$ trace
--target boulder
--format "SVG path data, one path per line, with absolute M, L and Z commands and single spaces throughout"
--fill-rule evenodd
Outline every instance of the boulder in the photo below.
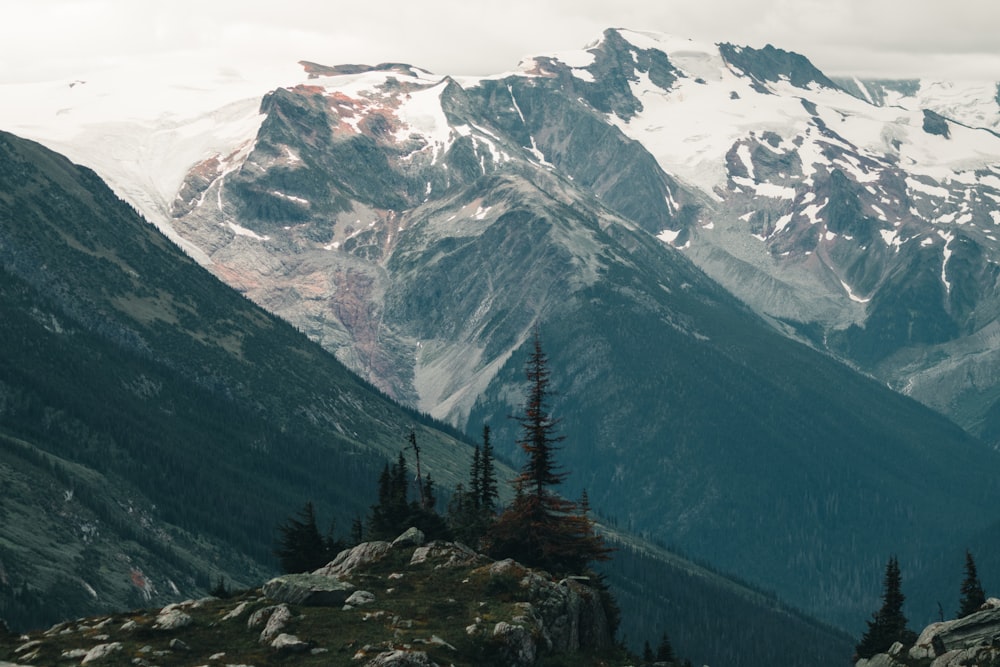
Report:
M 311 648 L 310 643 L 301 640 L 294 635 L 281 633 L 271 642 L 271 647 L 278 652 L 289 653 L 303 653 L 308 652 Z
M 274 607 L 268 617 L 267 622 L 259 637 L 259 642 L 263 644 L 271 642 L 273 638 L 282 633 L 287 623 L 293 617 L 290 611 L 286 604 L 281 604 Z
M 427 545 L 418 547 L 411 558 L 410 565 L 415 565 L 427 563 L 433 564 L 435 568 L 474 566 L 482 565 L 490 560 L 461 543 L 433 541 Z
M 355 607 L 373 603 L 376 599 L 374 594 L 368 591 L 358 590 L 352 593 L 347 599 L 345 603 L 345 606 Z
M 273 600 L 290 604 L 308 606 L 328 606 L 339 607 L 343 605 L 355 587 L 348 582 L 340 580 L 337 576 L 304 573 L 302 574 L 290 574 L 277 577 L 267 582 L 263 587 L 263 592 L 266 597 Z
M 426 540 L 425 535 L 422 531 L 415 527 L 410 527 L 403 533 L 396 538 L 391 544 L 392 548 L 417 547 L 422 546 Z
M 322 568 L 317 570 L 312 574 L 335 577 L 348 577 L 359 567 L 368 563 L 375 562 L 384 557 L 392 547 L 388 542 L 376 541 L 362 543 L 352 548 L 340 552 L 335 559 Z
M 80 664 L 85 665 L 102 659 L 123 649 L 123 645 L 119 642 L 114 642 L 96 645 L 90 650 L 82 660 Z
M 942 647 L 944 651 L 961 650 L 983 645 L 1000 644 L 1000 608 L 984 605 L 984 609 L 963 618 L 945 624 L 936 634 L 933 641 L 936 647 Z M 944 652 L 939 649 L 938 654 Z
M 498 644 L 497 649 L 505 660 L 505 664 L 511 667 L 528 667 L 535 664 L 537 653 L 537 647 L 531 633 L 521 625 L 514 625 L 500 620 L 494 627 L 491 638 Z
M 157 617 L 153 624 L 153 628 L 161 630 L 174 630 L 179 629 L 191 624 L 193 620 L 191 616 L 177 608 L 168 606 L 163 609 Z
M 430 667 L 432 663 L 425 652 L 419 651 L 394 650 L 380 653 L 374 658 L 365 664 L 365 667 Z

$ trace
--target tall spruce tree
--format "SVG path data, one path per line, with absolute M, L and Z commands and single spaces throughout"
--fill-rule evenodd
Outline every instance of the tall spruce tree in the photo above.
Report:
M 479 463 L 479 502 L 480 510 L 491 522 L 496 513 L 499 494 L 490 428 L 488 424 L 484 424 L 482 432 L 482 446 Z
M 961 587 L 961 593 L 960 608 L 958 614 L 958 618 L 962 618 L 978 611 L 986 601 L 985 593 L 979 580 L 976 565 L 971 552 L 967 550 L 966 554 L 965 577 Z
M 313 503 L 309 500 L 298 513 L 297 517 L 291 517 L 279 526 L 279 541 L 275 552 L 284 571 L 290 573 L 298 573 L 318 569 L 333 559 L 344 545 L 333 537 L 333 525 L 325 537 L 319 533 Z
M 516 417 L 521 427 L 521 434 L 517 442 L 528 457 L 516 480 L 514 503 L 499 517 L 488 536 L 491 553 L 499 557 L 511 557 L 528 565 L 541 567 L 556 573 L 582 572 L 593 560 L 607 560 L 610 551 L 601 538 L 593 533 L 590 519 L 579 511 L 577 504 L 562 497 L 554 489 L 566 479 L 566 474 L 557 467 L 555 456 L 564 437 L 557 432 L 559 421 L 549 413 L 549 399 L 551 395 L 548 361 L 542 349 L 539 333 L 536 328 L 525 371 L 529 385 L 522 415 Z
M 911 646 L 916 640 L 916 634 L 907 628 L 907 620 L 902 610 L 905 599 L 901 589 L 901 577 L 897 558 L 893 555 L 888 561 L 884 577 L 883 604 L 868 622 L 868 628 L 856 648 L 857 658 L 870 658 L 877 654 L 886 652 L 898 640 L 905 646 Z

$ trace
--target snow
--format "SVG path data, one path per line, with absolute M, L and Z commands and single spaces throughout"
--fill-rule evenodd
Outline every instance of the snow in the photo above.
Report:
M 420 90 L 410 92 L 396 111 L 397 116 L 404 125 L 395 134 L 396 141 L 404 141 L 414 133 L 423 137 L 431 148 L 433 162 L 450 147 L 452 139 L 452 129 L 442 108 L 441 95 L 449 83 L 446 78 L 436 84 Z
M 787 214 L 778 218 L 778 219 L 775 223 L 775 227 L 774 234 L 780 233 L 791 221 L 794 215 L 790 214 Z
M 851 301 L 859 303 L 866 303 L 870 301 L 870 298 L 862 298 L 855 295 L 848 284 L 841 279 L 841 284 Z
M 942 199 L 948 199 L 951 193 L 945 188 L 925 183 L 912 177 L 908 176 L 905 180 L 909 190 L 920 192 Z
M 896 230 L 884 230 L 878 230 L 887 247 L 895 247 L 897 251 L 901 245 L 901 241 Z
M 657 236 L 658 239 L 668 244 L 673 245 L 680 233 L 680 230 L 676 231 L 667 229 L 663 229 Z
M 271 240 L 269 236 L 262 236 L 251 230 L 243 227 L 233 222 L 229 221 L 226 224 L 236 235 L 248 237 L 256 240 L 263 241 Z
M 809 219 L 811 224 L 816 224 L 820 222 L 819 213 L 830 201 L 826 199 L 820 204 L 811 204 L 802 210 L 802 214 Z
M 947 264 L 952 254 L 950 247 L 950 244 L 954 238 L 954 234 L 942 231 L 938 231 L 938 235 L 945 241 L 945 245 L 943 249 L 943 257 L 941 273 L 941 279 L 946 288 L 946 292 L 950 293 L 951 285 L 947 279 L 946 270 Z

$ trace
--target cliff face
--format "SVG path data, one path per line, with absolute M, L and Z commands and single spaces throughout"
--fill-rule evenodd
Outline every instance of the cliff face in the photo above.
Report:
M 341 553 L 332 563 L 313 573 L 281 576 L 256 589 L 226 599 L 206 598 L 149 610 L 63 623 L 39 634 L 0 636 L 0 664 L 38 664 L 73 663 L 185 665 L 224 659 L 227 664 L 270 664 L 275 660 L 293 660 L 298 665 L 533 665 L 553 654 L 572 653 L 577 664 L 626 664 L 626 655 L 615 648 L 605 595 L 584 579 L 553 580 L 547 573 L 532 570 L 510 560 L 495 562 L 461 544 L 442 542 L 423 543 L 423 535 L 411 530 L 393 542 L 368 542 Z

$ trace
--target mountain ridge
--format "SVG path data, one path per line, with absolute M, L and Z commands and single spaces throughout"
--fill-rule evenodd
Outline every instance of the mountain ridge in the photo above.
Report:
M 976 332 L 991 281 L 987 219 L 993 177 L 987 155 L 970 172 L 980 193 L 967 204 L 930 173 L 950 166 L 974 135 L 945 119 L 950 139 L 920 111 L 880 109 L 776 65 L 806 69 L 802 60 L 770 50 L 755 79 L 726 62 L 719 51 L 662 50 L 654 38 L 611 30 L 585 56 L 533 57 L 520 72 L 476 83 L 390 71 L 314 78 L 271 95 L 258 135 L 241 139 L 243 149 L 206 157 L 219 165 L 188 179 L 195 208 L 175 208 L 174 230 L 209 257 L 211 269 L 258 302 L 296 323 L 389 393 L 455 422 L 499 419 L 509 411 L 518 345 L 534 319 L 550 322 L 547 334 L 576 374 L 563 379 L 576 398 L 614 386 L 624 415 L 640 404 L 648 416 L 666 410 L 686 431 L 679 437 L 664 425 L 637 429 L 669 476 L 668 489 L 680 489 L 679 512 L 711 505 L 761 480 L 717 466 L 712 483 L 696 489 L 668 453 L 695 457 L 698 443 L 722 453 L 731 437 L 715 407 L 684 408 L 757 399 L 750 380 L 763 381 L 772 402 L 736 414 L 753 427 L 753 446 L 796 468 L 818 464 L 798 455 L 792 441 L 814 437 L 803 417 L 783 404 L 802 406 L 827 429 L 824 454 L 844 455 L 836 474 L 816 472 L 811 522 L 818 527 L 843 503 L 833 478 L 861 474 L 880 450 L 869 426 L 851 422 L 864 406 L 846 404 L 791 372 L 772 377 L 763 360 L 784 371 L 788 356 L 898 410 L 965 452 L 977 443 L 905 402 L 884 398 L 873 382 L 858 383 L 800 350 L 771 339 L 737 298 L 785 335 L 839 355 L 863 371 L 902 388 L 892 364 L 909 355 L 906 379 L 932 378 L 909 393 L 965 406 L 962 424 L 984 424 L 992 403 L 991 366 L 980 363 L 982 394 L 958 401 L 936 373 L 958 382 L 969 362 L 941 366 L 957 332 Z M 655 344 L 666 339 L 712 372 L 683 368 L 684 388 L 667 390 L 662 376 L 640 367 L 631 355 L 670 369 L 684 366 Z M 932 456 L 918 428 L 913 445 L 890 438 L 913 478 L 931 478 Z M 603 434 L 615 450 L 638 438 L 620 430 L 627 420 L 604 409 L 605 422 L 579 435 Z M 608 465 L 587 465 L 587 489 L 609 494 Z M 900 482 L 905 496 L 889 513 L 913 521 L 909 502 L 924 503 L 910 483 Z M 638 373 L 644 390 L 600 379 L 627 365 Z M 755 341 L 747 345 L 707 326 L 726 321 Z M 865 575 L 851 571 L 852 605 L 870 589 Z M 746 552 L 727 542 L 725 570 L 735 568 Z M 688 258 L 738 297 L 725 296 L 688 263 Z M 517 279 L 510 294 L 491 287 L 498 275 Z M 807 574 L 814 549 L 789 556 Z M 726 519 L 737 526 L 768 519 L 737 514 Z M 820 413 L 827 400 L 839 403 L 837 419 Z M 853 496 L 854 517 L 873 485 Z M 858 556 L 872 575 L 882 558 Z M 959 513 L 970 523 L 980 496 Z M 901 171 L 904 160 L 913 160 L 925 173 Z M 990 453 L 983 456 L 975 471 L 993 469 Z M 628 313 L 637 334 L 610 312 Z M 832 434 L 853 442 L 849 453 Z M 710 415 L 710 428 L 690 414 Z M 435 333 L 444 320 L 449 338 Z M 752 60 L 766 50 L 742 52 Z

